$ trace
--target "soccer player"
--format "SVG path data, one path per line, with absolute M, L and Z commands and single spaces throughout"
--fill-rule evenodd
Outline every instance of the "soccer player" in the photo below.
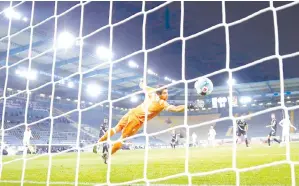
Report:
M 212 144 L 210 145 L 215 146 L 215 140 L 216 132 L 213 126 L 214 125 L 211 125 L 208 133 L 208 140 L 209 144 Z
M 248 147 L 248 143 L 247 136 L 248 126 L 245 120 L 243 119 L 239 120 L 236 121 L 237 125 L 237 134 L 238 138 L 237 138 L 236 143 L 238 142 L 238 139 L 240 139 L 240 138 L 242 134 L 245 139 L 246 147 Z
M 297 130 L 296 127 L 294 127 L 291 123 L 291 121 L 285 118 L 283 119 L 279 122 L 279 124 L 282 128 L 282 137 L 281 142 L 284 142 L 285 143 L 288 138 L 289 140 L 290 127 L 295 128 L 293 129 Z
M 100 137 L 104 136 L 108 129 L 108 119 L 105 118 L 103 124 L 101 126 L 99 138 L 102 138 Z M 108 147 L 109 149 L 108 143 L 104 143 L 103 146 L 103 151 L 102 149 L 103 156 L 107 156 L 106 155 L 108 152 Z M 108 162 L 106 162 L 106 158 L 104 157 L 102 158 L 105 160 L 104 162 L 105 164 Z
M 121 140 L 114 143 L 112 149 L 112 155 L 121 148 L 123 144 L 122 139 L 135 135 L 142 126 L 145 121 L 147 111 L 147 119 L 148 121 L 152 119 L 164 110 L 171 112 L 184 112 L 184 105 L 177 106 L 171 105 L 167 103 L 168 96 L 168 92 L 167 88 L 162 89 L 157 91 L 153 88 L 145 86 L 142 80 L 141 80 L 139 85 L 142 90 L 147 93 L 144 102 L 135 108 L 130 110 L 127 114 L 124 115 L 115 127 L 107 131 L 104 136 L 102 136 L 97 142 L 103 142 L 107 140 L 110 134 L 110 137 L 119 132 L 122 131 L 120 139 Z M 105 159 L 109 158 L 106 154 Z
M 175 130 L 172 131 L 171 140 L 171 146 L 174 150 L 176 145 L 177 140 L 177 136 Z
M 192 143 L 193 147 L 195 147 L 197 142 L 197 136 L 195 132 L 193 132 L 192 135 Z
M 280 143 L 280 141 L 275 138 L 276 134 L 277 126 L 277 121 L 274 113 L 272 113 L 271 116 L 271 124 L 265 127 L 271 127 L 271 130 L 269 134 L 268 135 L 268 145 L 270 146 L 271 137 L 272 137 L 274 138 L 272 139 L 278 143 Z
M 30 144 L 30 139 L 33 138 L 30 127 L 27 126 L 24 132 L 23 139 L 23 144 L 25 148 L 26 151 L 27 147 L 29 149 L 31 153 L 33 153 L 33 149 Z

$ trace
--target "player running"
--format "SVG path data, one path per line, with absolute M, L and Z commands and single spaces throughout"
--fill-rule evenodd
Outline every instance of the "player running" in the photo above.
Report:
M 195 147 L 197 146 L 197 136 L 195 132 L 193 132 L 192 135 L 192 146 Z
M 175 149 L 177 141 L 177 133 L 176 135 L 175 130 L 172 131 L 171 139 L 171 143 L 170 143 L 172 148 Z
M 285 118 L 283 119 L 279 122 L 279 124 L 282 128 L 282 137 L 281 142 L 285 142 L 284 143 L 288 140 L 286 139 L 290 139 L 290 127 L 294 128 L 294 130 L 297 130 L 296 127 L 294 127 L 291 123 L 291 121 Z
M 248 145 L 248 141 L 247 136 L 248 126 L 245 120 L 243 119 L 239 120 L 236 121 L 237 125 L 237 134 L 238 138 L 237 137 L 236 143 L 238 143 L 238 139 L 240 139 L 240 138 L 242 134 L 245 139 L 246 147 L 250 147 Z
M 30 127 L 27 126 L 24 132 L 23 139 L 23 146 L 25 147 L 24 149 L 26 150 L 28 148 L 32 154 L 33 152 L 33 148 L 30 144 L 30 139 L 33 138 L 32 133 Z
M 216 132 L 213 125 L 211 125 L 208 133 L 208 143 L 214 147 L 215 145 L 215 140 Z
M 142 89 L 149 94 L 145 98 L 144 102 L 135 108 L 130 110 L 127 114 L 124 115 L 116 126 L 105 133 L 105 135 L 100 138 L 97 142 L 102 142 L 107 140 L 109 133 L 110 137 L 119 132 L 122 131 L 121 135 L 120 140 L 131 136 L 137 133 L 142 126 L 145 121 L 146 115 L 147 110 L 147 119 L 148 121 L 152 119 L 164 110 L 171 112 L 184 112 L 184 105 L 177 106 L 171 105 L 167 103 L 168 96 L 168 92 L 167 88 L 162 89 L 157 91 L 153 88 L 145 86 L 142 80 L 141 80 L 139 85 L 141 89 Z M 122 147 L 123 143 L 122 141 L 117 141 L 119 142 L 114 143 L 112 149 L 112 155 Z M 104 155 L 104 160 L 108 159 L 108 155 Z
M 280 141 L 275 138 L 277 129 L 277 121 L 274 113 L 272 113 L 271 116 L 271 124 L 265 127 L 271 127 L 271 130 L 268 136 L 268 144 L 270 147 L 270 142 L 272 136 L 274 138 L 272 139 L 278 143 L 280 143 Z

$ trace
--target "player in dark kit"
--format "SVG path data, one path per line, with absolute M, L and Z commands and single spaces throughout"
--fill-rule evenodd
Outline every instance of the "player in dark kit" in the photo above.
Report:
M 238 140 L 241 136 L 242 134 L 245 139 L 246 146 L 248 147 L 248 143 L 247 136 L 248 126 L 244 119 L 241 120 L 238 120 L 236 121 L 237 125 L 237 135 L 238 137 L 236 141 L 237 144 Z
M 274 113 L 272 113 L 271 116 L 271 124 L 265 127 L 270 127 L 271 129 L 271 130 L 268 136 L 268 144 L 270 147 L 270 143 L 271 137 L 275 137 L 272 139 L 278 143 L 280 143 L 280 141 L 275 138 L 277 129 L 277 124 L 278 124 Z
M 108 129 L 108 119 L 105 118 L 103 123 L 100 128 L 100 132 L 99 137 L 100 138 L 105 134 Z M 102 149 L 103 156 L 102 154 L 103 158 L 104 159 L 106 160 L 105 155 L 106 157 L 108 153 L 108 149 L 109 147 L 107 143 L 103 143 L 103 151 Z M 95 145 L 93 151 L 95 153 L 97 153 L 97 149 L 98 147 L 99 146 Z M 105 162 L 106 164 L 106 161 Z
M 104 119 L 104 122 L 101 127 L 101 131 L 99 137 L 100 138 L 105 134 L 108 129 L 108 119 Z M 108 145 L 109 144 L 105 143 L 103 145 L 103 151 L 102 152 L 104 156 L 105 152 L 109 153 L 108 152 Z
M 173 131 L 171 137 L 171 146 L 174 150 L 176 145 L 177 140 L 177 136 L 175 132 L 176 131 Z

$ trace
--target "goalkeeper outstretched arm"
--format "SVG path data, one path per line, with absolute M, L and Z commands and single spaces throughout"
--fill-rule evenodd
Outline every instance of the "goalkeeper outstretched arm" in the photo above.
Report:
M 185 108 L 185 106 L 183 105 L 176 106 L 172 105 L 169 105 L 166 101 L 164 102 L 165 106 L 165 110 L 171 112 L 183 112 Z M 140 79 L 139 87 L 143 90 L 147 92 L 148 93 L 156 93 L 157 95 L 162 96 L 159 94 L 162 94 L 162 91 L 157 91 L 155 92 L 155 88 L 150 87 L 145 85 L 143 81 L 143 79 Z

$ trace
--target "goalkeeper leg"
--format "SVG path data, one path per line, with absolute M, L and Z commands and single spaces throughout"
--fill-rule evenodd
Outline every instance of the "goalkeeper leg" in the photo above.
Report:
M 119 132 L 127 125 L 129 116 L 127 113 L 126 115 L 122 117 L 122 118 L 116 126 L 107 131 L 106 132 L 98 141 L 99 142 L 103 142 L 107 140 L 109 136 L 110 137 L 111 137 L 115 134 Z M 96 144 L 93 148 L 93 152 L 96 153 L 97 153 L 98 149 L 98 144 Z
M 111 154 L 113 154 L 119 150 L 123 145 L 123 139 L 124 139 L 131 136 L 135 135 L 138 131 L 142 125 L 142 122 L 134 115 L 129 115 L 126 120 L 126 124 L 124 126 L 121 122 L 116 126 L 120 129 L 122 129 L 122 134 L 118 142 L 114 143 L 112 147 Z M 108 158 L 108 153 L 104 153 L 102 157 L 103 157 L 104 161 L 105 164 L 106 162 L 109 157 Z M 104 138 L 102 137 L 99 141 L 100 141 L 106 138 Z M 122 127 L 123 126 L 125 127 Z

